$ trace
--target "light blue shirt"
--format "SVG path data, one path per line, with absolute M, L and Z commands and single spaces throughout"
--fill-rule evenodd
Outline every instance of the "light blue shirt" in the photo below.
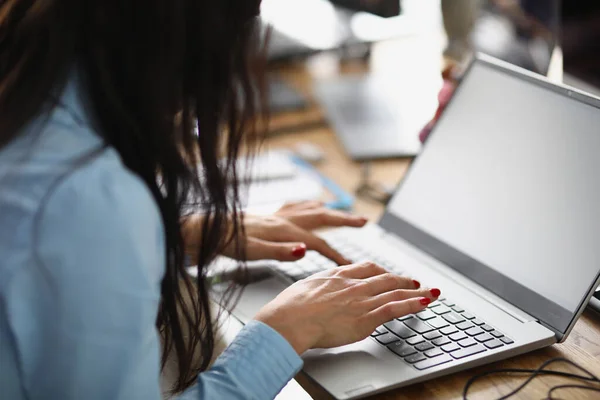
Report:
M 147 188 L 139 178 L 126 169 L 116 151 L 110 148 L 102 149 L 102 141 L 92 128 L 77 81 L 73 78 L 61 97 L 61 105 L 25 128 L 23 134 L 0 151 L 0 399 L 160 399 L 160 343 L 155 324 L 160 298 L 160 283 L 164 272 L 165 248 L 163 227 L 158 209 Z M 300 369 L 303 362 L 286 340 L 268 326 L 255 321 L 246 326 L 210 370 L 200 374 L 197 384 L 180 397 L 186 399 L 272 399 Z

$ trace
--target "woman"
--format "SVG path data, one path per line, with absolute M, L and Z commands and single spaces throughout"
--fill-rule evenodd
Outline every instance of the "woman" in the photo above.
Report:
M 382 268 L 368 263 L 348 266 L 298 282 L 265 307 L 209 369 L 215 343 L 208 293 L 207 266 L 219 252 L 243 260 L 265 258 L 296 260 L 313 248 L 343 265 L 346 260 L 308 230 L 327 225 L 363 226 L 363 219 L 326 211 L 312 204 L 288 207 L 272 218 L 242 218 L 235 180 L 235 160 L 243 146 L 255 144 L 254 118 L 259 111 L 252 88 L 259 87 L 256 20 L 259 0 L 7 0 L 0 2 L 0 255 L 0 393 L 6 399 L 151 399 L 160 397 L 159 376 L 168 359 L 175 360 L 177 380 L 171 391 L 185 398 L 272 398 L 303 365 L 299 355 L 310 348 L 339 346 L 366 338 L 380 323 L 423 309 L 440 291 L 418 290 L 418 282 L 388 274 Z M 187 256 L 193 257 L 199 266 L 197 286 L 184 271 Z M 233 285 L 223 302 L 231 306 L 237 292 Z M 224 156 L 230 161 L 224 165 L 217 161 Z M 190 208 L 190 198 L 199 204 Z

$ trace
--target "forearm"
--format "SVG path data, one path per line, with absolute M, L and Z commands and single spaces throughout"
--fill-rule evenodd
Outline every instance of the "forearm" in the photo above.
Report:
M 230 399 L 273 399 L 285 385 L 292 379 L 302 366 L 302 360 L 282 336 L 266 325 L 256 321 L 251 321 L 239 334 L 234 341 L 216 361 L 212 368 L 200 374 L 198 378 L 198 385 L 181 395 L 180 400 L 225 398 Z

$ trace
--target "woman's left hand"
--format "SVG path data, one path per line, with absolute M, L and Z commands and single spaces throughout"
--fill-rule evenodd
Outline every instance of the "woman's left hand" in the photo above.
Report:
M 295 261 L 303 258 L 307 250 L 315 250 L 340 265 L 347 265 L 352 263 L 328 245 L 326 241 L 312 233 L 313 230 L 334 227 L 363 227 L 367 222 L 366 218 L 355 216 L 339 211 L 328 209 L 320 202 L 299 202 L 285 205 L 272 216 L 246 216 L 244 224 L 246 229 L 247 241 L 247 260 L 272 259 L 283 261 Z
M 340 265 L 347 265 L 351 263 L 330 246 L 321 238 L 315 235 L 312 231 L 320 228 L 339 227 L 363 227 L 367 222 L 366 218 L 355 216 L 343 212 L 327 209 L 321 202 L 299 202 L 285 205 L 271 216 L 262 216 L 244 215 L 245 237 L 241 239 L 246 245 L 246 261 L 268 259 L 283 261 L 296 261 L 304 257 L 307 250 L 315 250 Z M 221 254 L 238 259 L 234 240 L 232 243 L 226 246 Z M 199 227 L 201 224 L 192 224 Z M 188 235 L 184 231 L 184 237 Z

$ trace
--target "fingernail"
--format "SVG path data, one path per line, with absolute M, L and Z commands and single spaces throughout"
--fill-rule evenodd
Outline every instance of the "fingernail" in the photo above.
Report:
M 432 301 L 428 298 L 424 298 L 426 297 L 419 299 L 421 305 L 426 306 L 430 304 L 431 302 Z
M 432 296 L 433 297 L 437 298 L 438 297 L 441 295 L 441 291 L 439 289 L 435 288 L 433 289 L 431 289 L 430 292 Z
M 420 282 L 419 282 L 415 280 L 413 280 L 413 284 L 415 285 L 416 289 L 419 289 L 421 286 Z
M 305 245 L 301 245 L 294 248 L 293 248 L 291 253 L 294 257 L 299 258 L 301 258 L 305 256 L 306 252 L 306 247 Z

